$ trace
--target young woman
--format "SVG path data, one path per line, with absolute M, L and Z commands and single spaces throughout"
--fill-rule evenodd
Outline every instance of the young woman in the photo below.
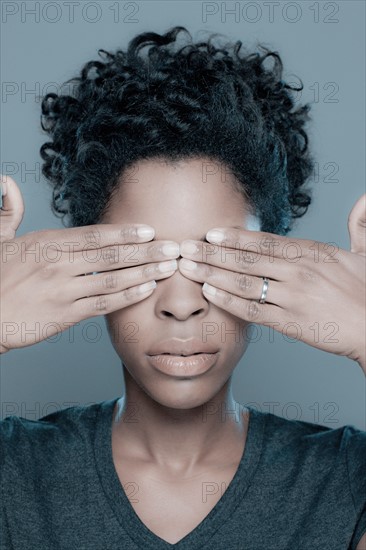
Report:
M 351 426 L 333 429 L 307 422 L 288 420 L 235 402 L 231 384 L 232 374 L 249 343 L 253 323 L 274 327 L 319 349 L 351 358 L 366 372 L 364 342 L 365 304 L 365 195 L 358 200 L 349 218 L 351 250 L 331 250 L 323 243 L 286 237 L 295 218 L 304 215 L 310 202 L 310 190 L 303 188 L 313 168 L 305 127 L 309 105 L 295 109 L 290 87 L 282 79 L 282 62 L 277 52 L 242 53 L 241 42 L 215 47 L 213 37 L 206 43 L 188 43 L 177 48 L 177 35 L 186 29 L 177 26 L 165 34 L 147 33 L 134 37 L 126 51 L 100 52 L 102 60 L 86 63 L 68 94 L 48 94 L 42 102 L 42 125 L 52 138 L 42 147 L 43 171 L 53 187 L 52 211 L 69 219 L 66 230 L 37 232 L 14 238 L 25 208 L 16 182 L 3 177 L 2 244 L 2 353 L 41 341 L 42 332 L 30 342 L 17 327 L 33 324 L 66 326 L 105 313 L 111 340 L 121 360 L 126 388 L 124 396 L 89 406 L 72 407 L 33 421 L 11 415 L 1 422 L 2 534 L 5 548 L 27 548 L 108 550 L 135 549 L 307 549 L 358 550 L 366 548 L 366 432 Z M 60 252 L 59 262 L 22 260 L 22 251 L 38 243 L 41 250 L 51 241 Z M 313 323 L 322 327 L 331 320 L 339 326 L 336 342 L 314 339 Z

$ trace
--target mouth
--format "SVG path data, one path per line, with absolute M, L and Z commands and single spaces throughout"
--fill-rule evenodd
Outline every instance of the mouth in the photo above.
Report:
M 201 352 L 197 352 L 190 354 L 175 354 L 168 352 L 162 352 L 162 353 L 151 355 L 147 355 L 148 360 L 155 369 L 160 371 L 166 375 L 182 378 L 191 378 L 205 373 L 215 366 L 219 358 L 220 354 L 219 352 L 213 353 Z
M 177 357 L 189 357 L 197 355 L 201 355 L 205 353 L 206 352 L 198 352 L 191 354 L 178 354 L 170 353 L 164 352 L 166 353 L 155 354 L 152 356 L 159 355 L 168 355 Z
M 203 342 L 198 338 L 193 338 L 186 340 L 175 338 L 171 338 L 166 340 L 156 343 L 151 347 L 147 354 L 152 357 L 159 356 L 168 356 L 185 358 L 190 357 L 197 359 L 195 356 L 214 355 L 220 350 L 213 343 Z

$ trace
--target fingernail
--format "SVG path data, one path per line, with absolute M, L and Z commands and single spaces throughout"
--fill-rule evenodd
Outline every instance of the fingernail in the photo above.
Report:
M 171 243 L 163 245 L 162 250 L 163 254 L 167 256 L 175 255 L 179 255 L 179 244 L 177 243 Z
M 182 267 L 184 269 L 191 271 L 196 269 L 197 267 L 197 263 L 188 259 L 184 258 L 183 257 L 180 261 L 180 267 Z
M 151 282 L 143 283 L 143 284 L 139 286 L 139 292 L 142 293 L 150 290 L 156 287 L 157 285 L 156 281 L 149 281 Z
M 142 226 L 137 229 L 137 233 L 139 237 L 144 238 L 150 238 L 154 236 L 154 229 L 148 226 Z
M 202 288 L 207 293 L 211 295 L 215 295 L 216 293 L 216 288 L 212 286 L 205 282 Z
M 224 238 L 224 234 L 222 231 L 215 229 L 211 229 L 213 230 L 209 230 L 206 235 L 207 240 L 214 241 L 212 242 L 218 243 L 222 242 Z
M 186 254 L 193 254 L 198 253 L 199 249 L 195 243 L 186 241 L 182 243 L 181 247 L 181 251 Z
M 178 265 L 176 260 L 170 260 L 172 261 L 163 262 L 159 263 L 158 267 L 161 272 L 169 272 L 177 269 Z

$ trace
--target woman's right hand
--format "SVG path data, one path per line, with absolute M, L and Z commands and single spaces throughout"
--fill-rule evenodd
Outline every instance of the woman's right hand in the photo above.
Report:
M 171 241 L 151 241 L 154 237 L 154 231 L 150 236 L 138 237 L 137 228 L 147 227 L 142 224 L 101 224 L 55 230 L 44 230 L 31 232 L 18 237 L 14 237 L 24 215 L 24 205 L 21 193 L 15 181 L 8 176 L 2 176 L 1 182 L 5 181 L 6 194 L 3 198 L 3 207 L 0 211 L 1 285 L 1 312 L 0 353 L 35 344 L 67 329 L 81 321 L 94 316 L 103 315 L 129 306 L 150 296 L 156 285 L 155 281 L 172 275 L 178 267 L 175 258 L 179 258 L 179 245 Z M 176 244 L 176 249 L 164 255 L 163 246 Z M 173 260 L 170 271 L 162 272 L 161 267 L 167 268 Z M 146 282 L 154 285 L 146 289 Z

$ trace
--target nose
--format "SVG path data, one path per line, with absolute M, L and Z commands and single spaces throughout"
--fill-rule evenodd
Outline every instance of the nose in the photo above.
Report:
M 209 304 L 202 292 L 203 283 L 190 280 L 186 277 L 177 269 L 175 273 L 166 279 L 157 280 L 157 286 L 154 292 L 156 301 L 155 306 L 155 311 L 157 316 L 162 319 L 169 317 L 173 317 L 180 321 L 184 321 L 193 316 L 205 317 L 209 308 Z M 180 257 L 176 259 L 179 262 Z

